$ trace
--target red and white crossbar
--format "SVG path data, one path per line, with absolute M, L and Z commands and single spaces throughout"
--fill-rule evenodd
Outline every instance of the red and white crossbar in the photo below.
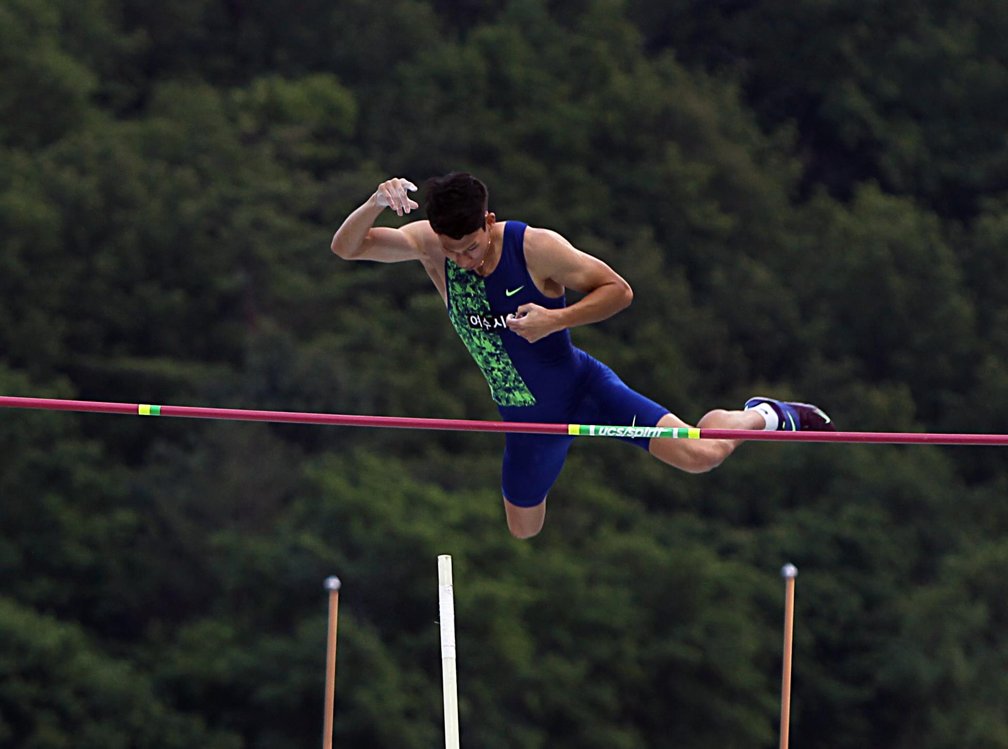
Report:
M 1008 446 L 1008 435 L 998 434 L 878 432 L 808 431 L 795 432 L 697 428 L 564 424 L 360 415 L 162 405 L 8 396 L 0 396 L 0 408 L 225 420 L 427 430 L 541 434 L 607 437 L 700 439 L 723 439 L 751 441 L 898 444 L 972 445 Z

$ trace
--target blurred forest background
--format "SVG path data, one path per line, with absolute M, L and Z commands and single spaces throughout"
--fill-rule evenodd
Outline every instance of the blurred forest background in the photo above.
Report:
M 333 230 L 384 178 L 472 170 L 488 183 L 496 215 L 552 227 L 613 265 L 636 289 L 632 308 L 573 339 L 688 421 L 759 392 L 820 402 L 842 429 L 1006 432 L 1008 404 L 1008 3 L 997 0 L 297 0 L 0 0 L 0 393 L 115 401 L 458 418 L 497 418 L 483 379 L 455 336 L 421 267 L 343 263 L 328 251 Z M 687 477 L 618 442 L 578 443 L 552 497 L 545 532 L 528 543 L 508 536 L 498 493 L 501 435 L 409 432 L 9 411 L 0 412 L 0 747 L 267 749 L 316 746 L 321 735 L 327 574 L 343 578 L 335 734 L 338 747 L 425 749 L 442 744 L 436 555 L 454 555 L 463 746 L 486 748 L 776 747 L 785 561 L 798 565 L 792 745 L 821 747 L 1008 748 L 1008 465 L 1000 448 L 748 444 L 714 474 Z

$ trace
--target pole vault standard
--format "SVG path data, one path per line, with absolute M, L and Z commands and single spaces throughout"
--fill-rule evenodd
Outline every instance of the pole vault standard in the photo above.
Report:
M 341 582 L 338 577 L 332 576 L 325 579 L 324 586 L 329 594 L 325 690 L 324 697 L 323 749 L 333 749 L 334 707 L 336 676 L 336 664 L 339 594 Z
M 178 406 L 5 396 L 0 396 L 0 408 L 6 408 L 224 420 L 426 430 L 543 434 L 604 437 L 657 438 L 798 442 L 1008 446 L 1008 435 L 1003 434 L 807 431 L 796 432 L 637 426 L 560 424 L 523 422 L 378 416 Z
M 789 744 L 792 664 L 795 582 L 798 571 L 794 565 L 789 563 L 782 568 L 781 574 L 785 581 L 785 603 L 782 671 L 781 710 L 780 725 L 780 749 L 788 749 Z

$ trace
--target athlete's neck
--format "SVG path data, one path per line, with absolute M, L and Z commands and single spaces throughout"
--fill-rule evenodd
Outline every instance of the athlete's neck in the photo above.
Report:
M 473 269 L 475 273 L 483 277 L 489 276 L 495 269 L 497 264 L 498 258 L 497 248 L 494 241 L 493 229 L 488 232 L 488 240 L 487 249 L 481 262 Z

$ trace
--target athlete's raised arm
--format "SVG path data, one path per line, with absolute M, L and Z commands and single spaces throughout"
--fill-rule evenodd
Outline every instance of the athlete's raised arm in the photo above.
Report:
M 417 189 L 413 183 L 403 178 L 392 178 L 381 183 L 373 194 L 347 217 L 332 239 L 331 248 L 336 255 L 346 260 L 368 260 L 382 262 L 397 262 L 420 259 L 422 248 L 421 238 L 427 222 L 414 222 L 399 229 L 372 226 L 383 210 L 390 208 L 400 216 L 407 214 L 420 206 L 407 195 Z

